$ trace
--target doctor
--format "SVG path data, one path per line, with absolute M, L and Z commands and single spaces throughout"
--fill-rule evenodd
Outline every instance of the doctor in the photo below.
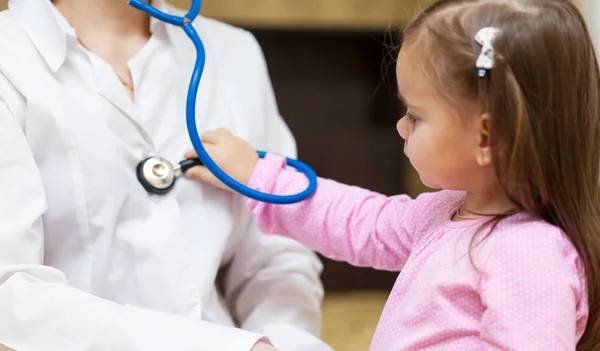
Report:
M 268 343 L 281 350 L 330 350 L 319 338 L 322 289 L 319 279 L 320 263 L 312 252 L 290 240 L 261 235 L 239 197 L 182 177 L 167 196 L 149 195 L 136 180 L 136 163 L 153 154 L 178 162 L 191 147 L 185 127 L 185 96 L 195 57 L 194 47 L 181 29 L 161 23 L 128 6 L 124 0 L 10 0 L 8 10 L 0 13 L 0 308 L 0 344 L 19 351 L 135 350 L 228 351 L 275 350 Z M 253 142 L 255 147 L 294 156 L 294 140 L 278 113 L 262 52 L 249 32 L 201 17 L 194 23 L 206 46 L 207 60 L 197 105 L 198 125 L 201 130 L 225 127 Z M 172 14 L 184 14 L 160 0 L 153 5 Z M 215 283 L 218 270 L 224 270 L 222 292 Z

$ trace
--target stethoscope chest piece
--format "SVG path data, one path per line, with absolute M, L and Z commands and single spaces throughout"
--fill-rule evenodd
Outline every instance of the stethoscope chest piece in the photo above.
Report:
M 184 173 L 190 168 L 198 165 L 202 165 L 202 163 L 198 158 L 188 159 L 181 162 L 175 165 L 166 159 L 161 157 L 153 156 L 145 159 L 138 163 L 136 170 L 136 175 L 141 185 L 150 193 L 158 195 L 163 195 L 169 192 L 173 187 L 177 178 L 177 172 Z
M 136 170 L 136 174 L 139 181 L 146 191 L 153 194 L 162 195 L 167 193 L 171 190 L 175 183 L 176 178 L 175 169 L 172 163 L 165 159 L 160 157 L 149 157 L 139 163 Z

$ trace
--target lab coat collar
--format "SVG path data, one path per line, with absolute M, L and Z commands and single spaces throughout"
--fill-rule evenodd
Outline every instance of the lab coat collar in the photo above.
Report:
M 67 38 L 70 36 L 74 37 L 75 33 L 66 20 L 49 0 L 9 0 L 8 4 L 8 8 L 11 14 L 22 27 L 50 68 L 53 72 L 57 72 L 63 64 L 65 60 L 67 52 Z M 171 9 L 164 0 L 153 0 L 152 3 L 156 8 L 164 12 L 169 13 Z M 150 31 L 155 32 L 159 26 L 164 26 L 164 23 L 152 17 L 150 23 Z M 167 30 L 169 34 L 173 30 Z
M 56 72 L 64 62 L 67 48 L 65 34 L 54 14 L 49 0 L 9 0 L 8 4 L 8 8 L 11 14 L 22 27 L 45 60 L 51 69 Z

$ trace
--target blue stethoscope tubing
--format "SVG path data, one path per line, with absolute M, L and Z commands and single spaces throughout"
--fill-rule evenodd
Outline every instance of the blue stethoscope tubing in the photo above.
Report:
M 181 27 L 194 44 L 197 54 L 195 65 L 190 81 L 186 104 L 186 118 L 188 133 L 194 148 L 200 160 L 221 182 L 235 191 L 245 196 L 261 202 L 276 204 L 290 204 L 300 202 L 312 196 L 317 187 L 317 177 L 315 172 L 306 164 L 296 159 L 286 158 L 287 164 L 301 172 L 308 178 L 309 183 L 306 189 L 300 193 L 289 195 L 277 195 L 260 192 L 244 185 L 232 178 L 221 169 L 210 157 L 203 146 L 197 130 L 195 109 L 198 90 L 205 64 L 205 48 L 199 36 L 191 23 L 198 15 L 201 5 L 201 0 L 192 0 L 191 7 L 187 14 L 183 17 L 169 15 L 159 10 L 142 0 L 128 0 L 129 5 L 150 15 L 164 22 Z M 267 154 L 263 151 L 256 151 L 261 158 Z

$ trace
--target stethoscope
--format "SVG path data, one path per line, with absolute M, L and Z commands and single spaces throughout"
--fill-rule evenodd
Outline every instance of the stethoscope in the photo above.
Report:
M 190 81 L 186 104 L 186 118 L 188 133 L 193 147 L 198 155 L 197 159 L 185 160 L 176 165 L 163 158 L 157 157 L 150 157 L 137 164 L 137 175 L 143 187 L 150 193 L 162 195 L 168 193 L 173 187 L 178 176 L 191 167 L 202 164 L 208 168 L 221 182 L 235 191 L 247 197 L 263 202 L 277 204 L 289 204 L 303 201 L 313 194 L 317 186 L 317 177 L 314 171 L 306 164 L 298 160 L 286 158 L 287 164 L 301 172 L 308 178 L 309 184 L 305 190 L 299 193 L 290 195 L 275 195 L 257 191 L 238 182 L 222 171 L 210 157 L 202 145 L 197 129 L 195 111 L 197 93 L 205 62 L 205 51 L 202 41 L 191 24 L 198 14 L 201 6 L 201 0 L 192 0 L 191 7 L 187 14 L 183 17 L 169 15 L 155 8 L 142 0 L 129 0 L 128 2 L 131 6 L 167 23 L 182 27 L 185 32 L 194 44 L 197 54 L 195 65 Z M 261 151 L 256 151 L 260 157 L 264 157 L 267 152 Z
M 204 164 L 197 158 L 186 159 L 175 164 L 164 158 L 153 156 L 145 159 L 138 163 L 136 170 L 137 179 L 147 192 L 157 195 L 163 195 L 169 192 L 174 186 L 176 180 L 188 170 L 193 167 Z

